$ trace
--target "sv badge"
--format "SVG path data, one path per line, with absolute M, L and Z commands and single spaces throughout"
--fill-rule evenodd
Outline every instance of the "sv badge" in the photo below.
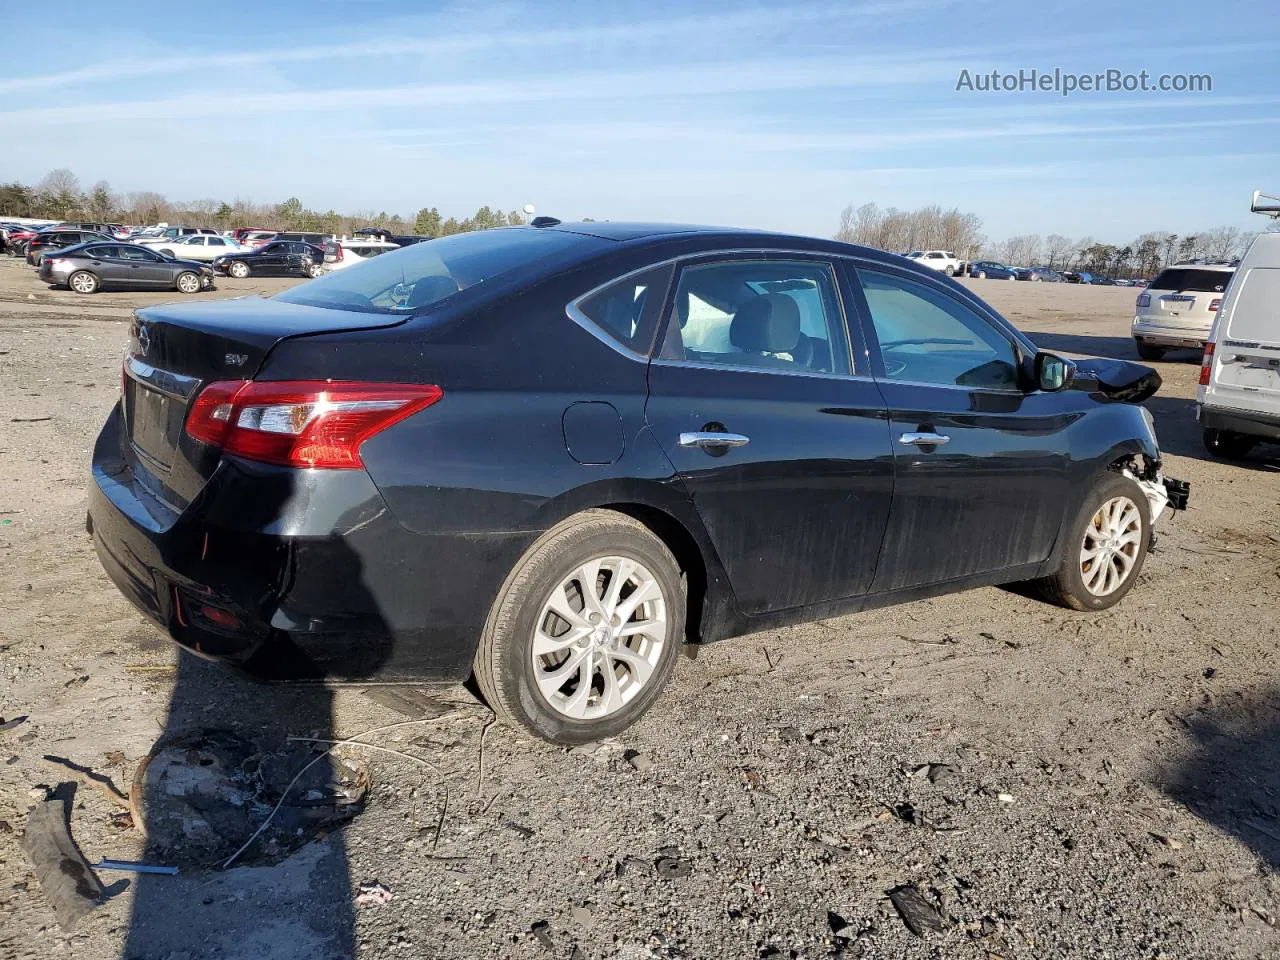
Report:
M 227 353 L 224 357 L 224 363 L 229 366 L 243 366 L 249 358 L 247 354 Z

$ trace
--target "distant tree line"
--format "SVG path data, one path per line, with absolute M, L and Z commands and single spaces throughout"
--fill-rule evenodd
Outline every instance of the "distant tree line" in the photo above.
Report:
M 137 225 L 165 222 L 229 229 L 235 227 L 258 227 L 281 230 L 312 231 L 338 235 L 369 226 L 383 228 L 394 234 L 441 236 L 493 227 L 524 224 L 525 218 L 515 210 L 507 212 L 484 205 L 469 218 L 444 217 L 437 207 L 424 207 L 410 218 L 386 212 L 360 211 L 343 215 L 332 209 L 323 212 L 309 209 L 295 196 L 277 204 L 259 204 L 240 199 L 230 202 L 215 200 L 176 202 L 152 191 L 116 193 L 106 181 L 99 181 L 85 190 L 71 170 L 62 168 L 52 171 L 34 186 L 15 182 L 0 184 L 0 215 L 58 220 L 90 220 L 100 222 L 120 222 Z
M 1229 260 L 1241 256 L 1254 234 L 1227 226 L 1181 235 L 1165 231 L 1149 231 L 1123 246 L 1097 242 L 1091 237 L 1074 239 L 1058 234 L 1024 234 L 996 242 L 981 234 L 982 222 L 978 215 L 933 205 L 914 210 L 882 209 L 872 202 L 855 208 L 852 204 L 843 209 L 835 239 L 899 253 L 930 249 L 948 250 L 968 260 L 989 259 L 1019 266 L 1041 265 L 1060 270 L 1076 270 L 1114 277 L 1153 277 L 1164 265 L 1195 258 Z

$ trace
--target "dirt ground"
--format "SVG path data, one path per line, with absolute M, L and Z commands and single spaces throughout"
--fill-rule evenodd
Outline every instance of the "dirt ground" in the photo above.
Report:
M 117 393 L 130 308 L 177 295 L 102 294 L 88 299 L 45 288 L 22 262 L 0 258 L 0 717 L 29 719 L 0 734 L 0 958 L 392 957 L 640 958 L 644 957 L 1149 958 L 1274 957 L 1280 955 L 1280 784 L 1276 614 L 1280 587 L 1280 465 L 1258 454 L 1238 465 L 1207 459 L 1194 417 L 1195 358 L 1187 352 L 1158 365 L 1166 385 L 1151 402 L 1169 473 L 1192 482 L 1191 510 L 1161 523 L 1161 541 L 1129 598 L 1104 615 L 1073 614 L 994 588 L 725 641 L 682 660 L 660 704 L 619 743 L 567 752 L 500 725 L 461 687 L 391 703 L 356 689 L 288 690 L 253 686 L 184 656 L 133 610 L 103 576 L 83 527 L 90 444 Z M 378 732 L 368 742 L 420 758 L 349 747 L 373 780 L 364 813 L 278 864 L 145 877 L 100 871 L 108 898 L 69 935 L 59 928 L 19 842 L 33 797 L 70 778 L 42 758 L 60 756 L 108 777 L 123 790 L 158 737 L 212 728 L 233 729 L 268 744 L 289 735 L 339 739 L 447 709 L 443 716 Z M 1046 348 L 1131 359 L 1129 289 L 972 280 L 973 287 Z M 70 825 L 89 862 L 154 856 L 103 791 L 78 787 Z M 941 910 L 942 929 L 915 936 L 900 919 L 886 892 L 912 883 Z M 215 297 L 281 289 L 288 281 L 221 281 Z M 392 894 L 389 902 L 356 902 L 361 886 L 378 882 Z

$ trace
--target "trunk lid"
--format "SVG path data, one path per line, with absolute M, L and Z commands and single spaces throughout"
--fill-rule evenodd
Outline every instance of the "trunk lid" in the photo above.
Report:
M 137 310 L 132 326 L 122 385 L 123 454 L 139 482 L 161 502 L 178 512 L 185 508 L 217 466 L 219 454 L 185 435 L 186 414 L 192 401 L 204 386 L 213 381 L 251 379 L 258 373 L 272 347 L 284 340 L 302 336 L 397 326 L 405 318 L 313 307 L 254 297 L 167 305 Z

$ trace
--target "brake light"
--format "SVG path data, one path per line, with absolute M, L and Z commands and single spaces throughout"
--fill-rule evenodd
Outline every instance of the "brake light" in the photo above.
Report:
M 442 399 L 442 388 L 432 385 L 329 381 L 238 381 L 211 382 L 197 397 L 188 415 L 186 431 L 194 439 L 223 448 L 224 452 L 255 461 L 302 468 L 350 469 L 363 467 L 358 449 L 372 436 Z
M 1209 311 L 1215 313 L 1220 309 L 1222 302 L 1222 298 L 1213 298 L 1209 305 Z
M 1149 307 L 1151 299 L 1149 293 L 1144 293 L 1137 296 L 1136 306 L 1139 308 L 1144 308 Z
M 50 265 L 56 265 L 61 264 L 67 262 L 66 258 L 54 258 L 46 257 L 43 262 Z
M 1208 386 L 1210 382 L 1212 367 L 1212 360 L 1215 349 L 1215 344 L 1212 340 L 1205 344 L 1199 378 L 1199 385 L 1204 386 Z

